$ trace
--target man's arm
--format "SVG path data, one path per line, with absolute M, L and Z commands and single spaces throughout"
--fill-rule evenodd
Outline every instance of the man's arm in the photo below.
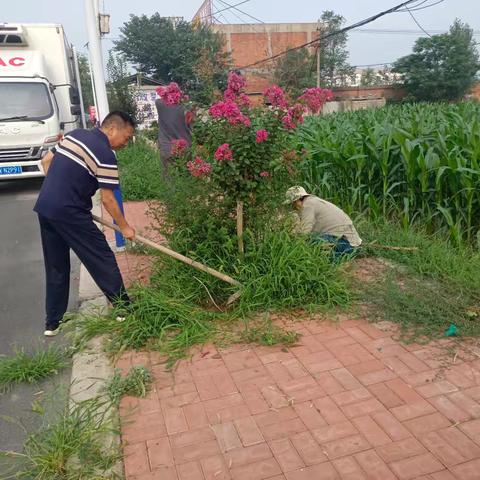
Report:
M 301 221 L 300 228 L 301 233 L 306 234 L 311 233 L 313 230 L 315 222 L 315 210 L 313 206 L 308 204 L 304 204 L 301 211 L 300 216 Z
M 106 188 L 100 188 L 101 198 L 103 205 L 107 211 L 111 216 L 117 224 L 121 230 L 124 237 L 132 241 L 135 237 L 135 230 L 129 226 L 129 225 L 121 211 L 114 194 L 113 190 Z
M 52 160 L 54 156 L 54 152 L 48 151 L 42 158 L 39 162 L 39 168 L 45 176 L 46 175 L 47 175 L 49 167 L 50 167 Z

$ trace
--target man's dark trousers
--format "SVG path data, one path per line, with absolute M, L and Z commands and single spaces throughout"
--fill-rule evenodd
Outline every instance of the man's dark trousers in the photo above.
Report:
M 107 242 L 104 235 L 88 217 L 69 222 L 48 219 L 39 214 L 39 219 L 46 274 L 46 329 L 52 330 L 57 328 L 67 309 L 69 293 L 70 265 L 70 249 L 72 249 L 86 268 L 96 283 L 112 304 L 120 303 L 124 305 L 130 302 L 114 255 Z

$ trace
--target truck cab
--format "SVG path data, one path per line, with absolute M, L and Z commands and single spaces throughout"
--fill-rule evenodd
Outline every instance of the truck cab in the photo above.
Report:
M 62 138 L 63 134 L 78 126 L 79 104 L 77 81 L 74 75 L 73 52 L 66 40 L 61 25 L 28 24 L 24 25 L 0 24 L 0 181 L 20 178 L 39 177 L 43 175 L 38 168 L 38 160 Z

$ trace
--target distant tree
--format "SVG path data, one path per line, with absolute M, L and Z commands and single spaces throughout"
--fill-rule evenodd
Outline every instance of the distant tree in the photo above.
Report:
M 437 35 L 427 38 L 419 38 L 415 43 L 412 54 L 401 58 L 394 64 L 394 71 L 402 75 L 405 88 L 415 100 L 437 101 L 442 100 L 456 100 L 462 98 L 469 90 L 474 82 L 480 66 L 478 52 L 476 48 L 472 28 L 456 19 L 454 23 L 450 28 L 448 33 Z
M 320 42 L 320 49 L 321 85 L 327 87 L 332 87 L 342 85 L 354 74 L 354 68 L 350 66 L 347 60 L 349 55 L 347 48 L 348 35 L 345 33 L 341 33 Z M 345 17 L 334 13 L 333 11 L 328 10 L 323 12 L 321 17 L 322 27 L 321 36 L 337 31 L 342 28 L 345 22 Z
M 115 55 L 110 49 L 107 64 L 107 72 L 108 76 L 107 91 L 109 106 L 110 111 L 117 110 L 121 110 L 129 113 L 132 117 L 136 118 L 137 112 L 137 108 L 133 90 L 129 83 L 129 79 L 130 75 L 128 69 L 127 63 L 123 55 Z
M 366 68 L 362 73 L 360 81 L 361 86 L 373 86 L 378 85 L 382 83 L 382 80 L 375 70 L 372 68 Z
M 82 91 L 83 101 L 85 112 L 89 113 L 88 112 L 89 106 L 93 106 L 94 104 L 93 92 L 90 73 L 90 68 L 88 59 L 86 55 L 80 54 L 78 56 L 79 74 Z
M 305 88 L 316 85 L 315 57 L 306 49 L 299 49 L 290 51 L 279 59 L 276 64 L 273 75 L 275 83 L 284 88 L 288 93 L 294 97 L 299 95 Z
M 174 81 L 195 100 L 206 103 L 212 100 L 214 90 L 224 87 L 230 63 L 229 56 L 224 50 L 224 41 L 222 36 L 212 31 L 208 26 L 190 23 L 185 21 L 175 22 L 156 13 L 150 17 L 145 15 L 139 16 L 131 15 L 129 21 L 122 26 L 120 40 L 115 42 L 115 49 L 125 55 L 126 60 L 134 65 L 142 72 L 166 83 Z

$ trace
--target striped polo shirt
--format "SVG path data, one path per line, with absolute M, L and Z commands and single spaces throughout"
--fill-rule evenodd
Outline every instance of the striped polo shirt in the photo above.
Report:
M 34 209 L 37 213 L 49 219 L 73 222 L 91 218 L 92 198 L 98 188 L 114 189 L 119 185 L 117 160 L 115 153 L 111 148 L 107 136 L 99 129 L 88 130 L 78 129 L 68 133 L 60 143 L 52 150 L 54 154 L 48 173 L 45 178 Z

